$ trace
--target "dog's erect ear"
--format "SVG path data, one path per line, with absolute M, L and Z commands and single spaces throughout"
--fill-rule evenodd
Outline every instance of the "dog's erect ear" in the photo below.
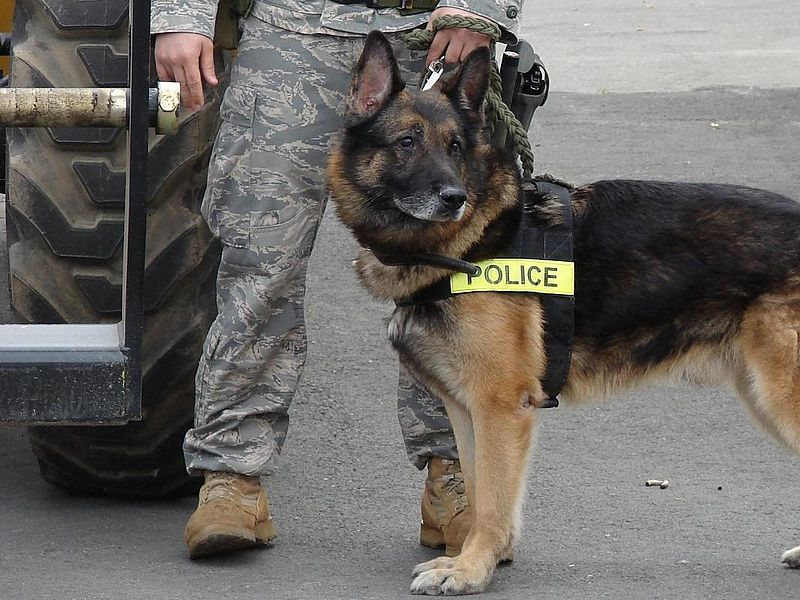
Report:
M 482 108 L 489 84 L 491 56 L 488 47 L 479 47 L 471 52 L 464 61 L 458 73 L 443 91 L 463 110 L 472 118 L 481 120 L 483 113 Z
M 377 31 L 372 31 L 367 37 L 363 51 L 356 68 L 347 99 L 346 110 L 346 122 L 348 126 L 355 125 L 371 117 L 379 111 L 390 98 L 402 90 L 405 86 L 390 44 L 385 36 Z

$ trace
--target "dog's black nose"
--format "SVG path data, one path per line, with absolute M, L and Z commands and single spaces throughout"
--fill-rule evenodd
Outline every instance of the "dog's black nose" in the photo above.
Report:
M 440 190 L 439 195 L 445 207 L 451 210 L 455 210 L 461 207 L 466 201 L 466 192 L 464 188 L 455 186 L 446 186 Z

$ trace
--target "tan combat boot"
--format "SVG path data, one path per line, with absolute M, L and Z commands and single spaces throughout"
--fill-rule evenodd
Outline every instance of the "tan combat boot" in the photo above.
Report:
M 277 534 L 270 515 L 267 493 L 261 486 L 258 477 L 250 477 L 231 473 L 206 471 L 205 482 L 200 491 L 198 506 L 188 521 L 185 529 L 184 538 L 189 550 L 189 555 L 191 559 L 232 551 L 270 542 Z
M 463 475 L 459 461 L 433 457 L 428 461 L 428 473 L 421 502 L 421 514 L 420 543 L 424 546 L 432 548 L 444 548 L 447 556 L 456 556 L 460 553 L 463 542 L 472 524 L 472 514 L 465 491 Z
M 428 473 L 421 503 L 422 521 L 420 531 L 420 543 L 424 546 L 432 548 L 445 548 L 445 555 L 452 557 L 457 556 L 461 551 L 462 546 L 472 524 L 473 516 L 466 494 L 464 480 L 459 461 L 439 458 L 431 458 L 428 463 Z M 513 562 L 513 548 L 509 545 L 500 556 L 499 563 Z

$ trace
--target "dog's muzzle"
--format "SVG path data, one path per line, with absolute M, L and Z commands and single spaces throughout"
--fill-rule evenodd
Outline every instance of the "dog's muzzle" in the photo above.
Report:
M 423 221 L 430 221 L 441 222 L 461 219 L 465 212 L 467 196 L 465 188 L 455 185 L 443 185 L 437 192 L 435 188 L 427 192 L 420 192 L 407 196 L 394 197 L 393 202 L 398 209 L 405 213 Z
M 458 220 L 463 216 L 465 203 L 467 198 L 465 189 L 457 186 L 446 186 L 441 189 L 439 193 L 439 197 L 443 208 L 454 220 Z

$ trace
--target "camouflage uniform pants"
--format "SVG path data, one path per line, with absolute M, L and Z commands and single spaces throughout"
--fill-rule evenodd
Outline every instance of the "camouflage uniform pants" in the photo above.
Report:
M 197 373 L 195 427 L 186 434 L 184 448 L 188 472 L 204 470 L 227 471 L 251 475 L 271 473 L 288 428 L 288 408 L 297 387 L 306 357 L 306 336 L 303 309 L 307 263 L 326 202 L 323 176 L 330 136 L 341 126 L 340 110 L 349 84 L 351 70 L 363 44 L 363 38 L 292 33 L 251 17 L 246 22 L 238 54 L 220 112 L 222 123 L 213 151 L 203 212 L 213 232 L 221 238 L 223 249 L 217 284 L 218 315 L 209 332 Z M 443 406 L 407 373 L 401 372 L 399 391 L 399 415 L 410 459 L 421 469 L 429 456 L 456 458 L 455 443 Z M 411 57 L 396 34 L 393 39 L 406 72 L 420 73 L 422 54 Z

